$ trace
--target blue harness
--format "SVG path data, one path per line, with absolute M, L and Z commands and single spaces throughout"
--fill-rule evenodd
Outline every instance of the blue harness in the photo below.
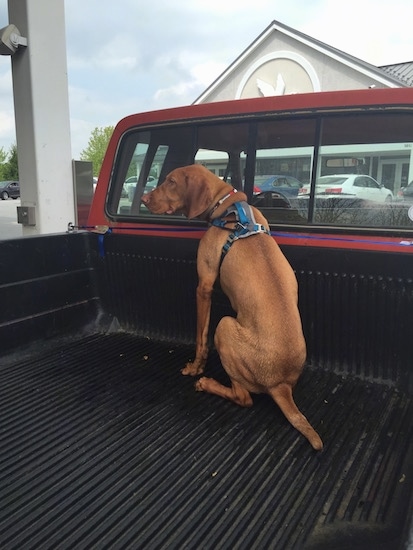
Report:
M 220 268 L 223 260 L 233 243 L 240 238 L 245 238 L 260 233 L 270 234 L 263 224 L 258 224 L 255 219 L 250 205 L 244 201 L 232 203 L 225 212 L 219 217 L 212 220 L 210 225 L 231 231 L 225 244 L 222 249 L 219 267 Z M 235 227 L 232 229 L 228 229 L 225 225 L 235 223 Z M 230 220 L 225 219 L 233 213 L 236 219 Z

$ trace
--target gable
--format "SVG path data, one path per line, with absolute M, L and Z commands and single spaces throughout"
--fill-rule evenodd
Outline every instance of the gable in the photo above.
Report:
M 278 22 L 273 21 L 255 41 L 195 100 L 194 104 L 214 101 L 274 95 L 353 89 L 361 89 L 371 87 L 403 87 L 407 84 L 392 74 L 329 46 Z

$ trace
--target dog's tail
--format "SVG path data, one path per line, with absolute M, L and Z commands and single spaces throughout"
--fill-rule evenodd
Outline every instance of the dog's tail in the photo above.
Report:
M 310 443 L 315 450 L 321 451 L 323 447 L 323 443 L 320 437 L 310 424 L 304 415 L 299 410 L 294 401 L 292 393 L 292 388 L 289 384 L 282 383 L 269 390 L 271 396 L 280 408 L 289 422 L 303 435 L 307 438 Z

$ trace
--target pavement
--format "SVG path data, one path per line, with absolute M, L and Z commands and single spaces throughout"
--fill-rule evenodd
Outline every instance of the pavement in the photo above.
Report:
M 17 206 L 20 206 L 21 203 L 20 199 L 9 199 L 7 200 L 0 200 L 0 240 L 4 240 L 12 238 L 18 238 L 23 236 L 22 225 L 17 222 Z

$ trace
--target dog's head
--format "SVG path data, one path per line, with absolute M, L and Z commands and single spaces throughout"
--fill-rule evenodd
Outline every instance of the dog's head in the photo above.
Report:
M 178 168 L 169 173 L 163 183 L 151 192 L 143 196 L 141 200 L 150 211 L 155 214 L 168 214 L 181 213 L 190 218 L 194 218 L 199 217 L 206 218 L 208 212 L 215 204 L 214 199 L 221 188 L 227 189 L 228 185 L 203 166 L 194 164 L 189 166 Z

